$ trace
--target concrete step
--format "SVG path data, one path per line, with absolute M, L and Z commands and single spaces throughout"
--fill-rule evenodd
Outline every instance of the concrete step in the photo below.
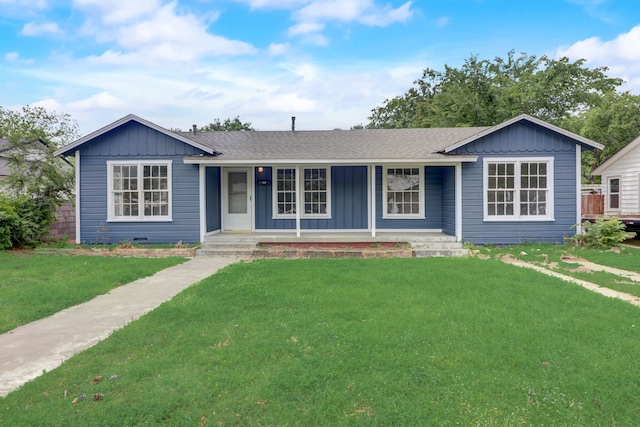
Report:
M 445 249 L 447 248 L 439 249 L 433 248 L 431 249 L 420 249 L 414 250 L 415 257 L 419 258 L 434 257 L 464 257 L 469 255 L 469 250 L 461 248 L 457 249 Z
M 249 257 L 253 256 L 254 248 L 242 248 L 238 247 L 236 248 L 201 248 L 196 251 L 196 256 L 228 256 Z
M 416 250 L 425 249 L 461 249 L 463 245 L 459 242 L 454 241 L 442 242 L 437 242 L 419 242 L 411 243 L 411 247 Z

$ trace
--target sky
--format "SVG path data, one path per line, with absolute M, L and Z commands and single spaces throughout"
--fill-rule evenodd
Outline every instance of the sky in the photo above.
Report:
M 640 0 L 143 0 L 0 0 L 0 108 L 16 110 L 27 104 L 66 114 L 78 122 L 83 136 L 132 113 L 166 128 L 188 130 L 193 124 L 203 126 L 216 120 L 239 117 L 257 130 L 285 130 L 291 127 L 291 116 L 296 116 L 296 130 L 348 129 L 367 122 L 372 109 L 382 104 L 385 99 L 404 94 L 427 67 L 442 72 L 445 66 L 459 67 L 474 54 L 480 59 L 505 58 L 510 51 L 554 58 L 584 59 L 588 68 L 608 66 L 607 75 L 624 79 L 623 89 L 640 96 Z

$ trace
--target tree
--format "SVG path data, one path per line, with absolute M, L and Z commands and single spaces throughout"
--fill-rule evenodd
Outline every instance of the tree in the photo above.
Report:
M 583 162 L 583 177 L 586 181 L 594 182 L 594 177 L 590 175 L 590 171 L 625 146 L 640 134 L 640 96 L 632 95 L 628 92 L 607 94 L 599 105 L 563 123 L 566 128 L 593 140 L 601 143 L 605 146 L 604 150 L 595 153 L 588 151 L 583 152 L 582 156 Z
M 496 57 L 494 61 L 479 60 L 477 56 L 469 57 L 460 68 L 446 66 L 443 72 L 427 68 L 422 75 L 404 95 L 385 100 L 381 106 L 373 109 L 367 128 L 488 126 L 498 124 L 523 112 L 558 125 L 573 115 L 586 111 L 598 105 L 606 94 L 614 93 L 622 80 L 606 77 L 607 67 L 591 69 L 584 67 L 584 60 L 570 62 L 568 58 L 553 60 L 546 56 L 538 57 L 522 53 L 518 58 L 512 50 L 505 58 Z
M 0 225 L 0 230 L 10 230 L 10 233 L 0 237 L 5 242 L 9 239 L 13 246 L 31 246 L 48 232 L 48 227 L 55 219 L 56 208 L 69 199 L 73 192 L 74 173 L 72 165 L 53 155 L 56 148 L 78 138 L 79 134 L 77 125 L 68 114 L 61 114 L 50 112 L 43 108 L 26 106 L 19 111 L 7 110 L 0 107 L 0 138 L 4 138 L 9 144 L 3 154 L 11 173 L 1 182 L 2 188 L 7 195 L 0 200 L 6 223 Z
M 209 124 L 201 128 L 201 131 L 237 131 L 241 130 L 250 131 L 255 131 L 252 127 L 250 122 L 241 123 L 239 117 L 235 117 L 233 120 L 229 118 L 225 119 L 225 121 L 221 123 L 220 119 L 216 118 L 213 123 L 209 123 Z

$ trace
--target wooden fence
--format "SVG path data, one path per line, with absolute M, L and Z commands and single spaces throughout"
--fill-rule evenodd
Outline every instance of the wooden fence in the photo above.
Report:
M 582 213 L 584 215 L 600 215 L 604 214 L 604 195 L 596 194 L 583 194 L 581 199 Z

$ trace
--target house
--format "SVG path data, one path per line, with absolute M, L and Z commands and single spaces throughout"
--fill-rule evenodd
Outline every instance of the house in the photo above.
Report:
M 528 241 L 561 242 L 565 236 L 575 234 L 574 224 L 580 223 L 580 162 L 582 150 L 602 149 L 602 145 L 525 114 L 492 127 L 299 131 L 241 131 L 219 132 L 173 132 L 131 114 L 56 151 L 56 155 L 75 156 L 76 172 L 77 241 L 90 243 L 108 237 L 109 241 L 176 242 L 200 242 L 217 233 L 234 231 L 246 234 L 279 233 L 293 240 L 316 233 L 358 233 L 372 237 L 386 233 L 438 233 L 478 244 L 507 244 Z
M 0 138 L 0 181 L 5 178 L 10 174 L 10 167 L 6 157 L 7 153 L 10 149 L 10 145 L 8 140 L 4 138 Z
M 602 177 L 602 190 L 604 197 L 604 214 L 617 217 L 627 224 L 627 228 L 634 231 L 640 231 L 640 136 L 639 136 L 595 168 L 590 174 Z

